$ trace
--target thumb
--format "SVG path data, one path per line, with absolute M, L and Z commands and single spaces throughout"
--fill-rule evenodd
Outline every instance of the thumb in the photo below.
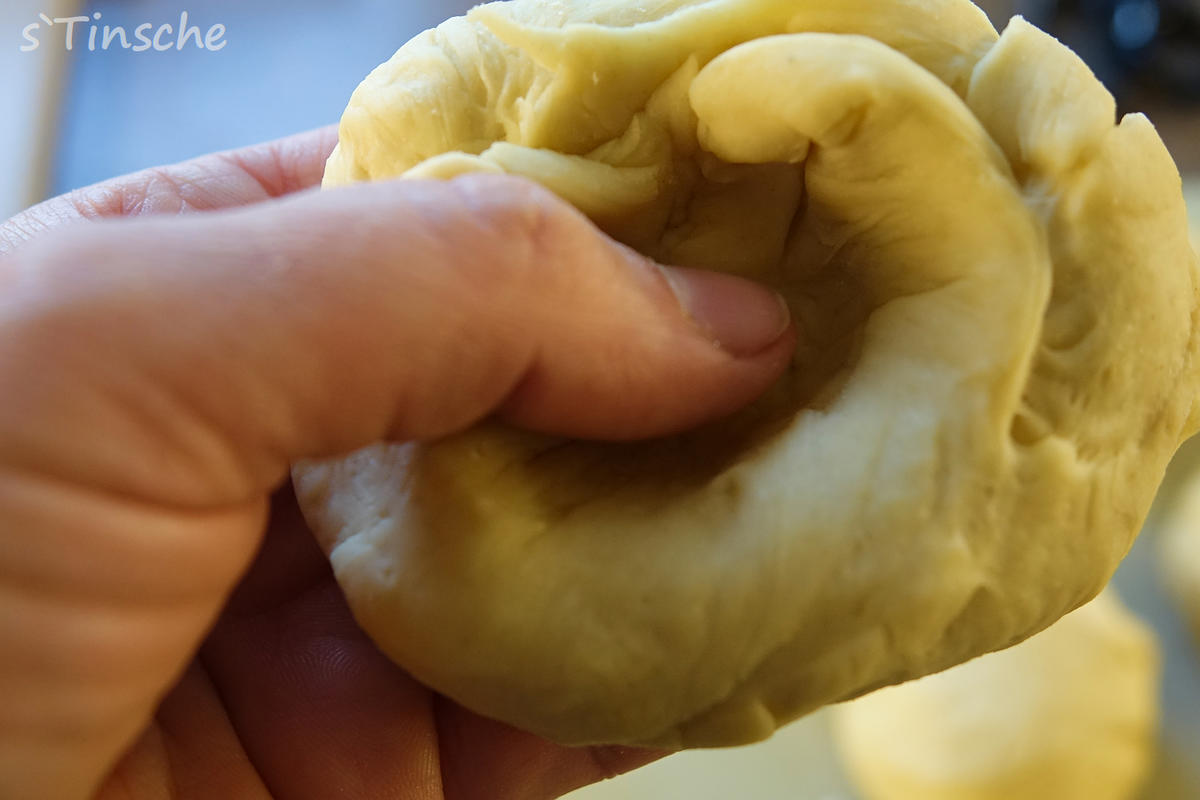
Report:
M 66 479 L 165 503 L 209 505 L 240 501 L 279 482 L 291 460 L 342 453 L 380 439 L 424 439 L 463 429 L 490 413 L 546 433 L 622 440 L 671 433 L 733 411 L 762 392 L 787 364 L 794 339 L 785 307 L 776 295 L 748 281 L 714 273 L 660 267 L 603 236 L 585 218 L 542 189 L 515 179 L 474 175 L 449 182 L 398 182 L 348 188 L 227 213 L 89 225 L 42 247 L 24 250 L 0 302 L 0 373 L 16 377 L 0 418 L 9 460 Z M 81 399 L 96 405 L 81 414 Z M 149 451 L 154 459 L 127 457 Z

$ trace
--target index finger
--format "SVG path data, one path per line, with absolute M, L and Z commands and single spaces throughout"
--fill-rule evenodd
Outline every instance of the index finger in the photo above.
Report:
M 313 187 L 321 181 L 325 162 L 337 142 L 337 126 L 331 126 L 241 149 L 206 155 L 170 166 L 152 168 L 82 188 L 38 204 L 0 225 L 0 257 L 57 227 L 83 220 L 151 214 L 178 214 L 248 205 Z

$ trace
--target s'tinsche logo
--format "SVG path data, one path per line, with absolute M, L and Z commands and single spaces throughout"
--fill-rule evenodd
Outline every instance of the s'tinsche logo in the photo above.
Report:
M 134 52 L 182 50 L 189 46 L 199 50 L 219 51 L 227 45 L 225 25 L 217 23 L 202 31 L 200 27 L 189 25 L 189 14 L 185 11 L 181 13 L 178 28 L 169 23 L 158 24 L 144 22 L 129 30 L 120 25 L 99 24 L 102 14 L 98 10 L 90 16 L 58 17 L 53 19 L 39 12 L 39 20 L 23 27 L 20 52 L 36 51 L 44 43 L 51 45 L 62 44 L 67 51 L 85 47 L 89 51 L 116 49 L 127 50 Z

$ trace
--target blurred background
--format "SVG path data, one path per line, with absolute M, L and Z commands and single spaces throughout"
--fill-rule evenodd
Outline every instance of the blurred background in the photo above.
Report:
M 472 6 L 467 0 L 292 0 L 287 3 L 243 0 L 0 0 L 0 74 L 9 112 L 0 116 L 0 219 L 43 198 L 141 168 L 174 162 L 204 153 L 246 145 L 336 122 L 357 83 L 412 35 Z M 135 46 L 134 30 L 143 23 L 178 25 L 184 11 L 203 36 L 215 25 L 225 25 L 224 47 L 215 51 L 197 49 L 191 38 L 183 50 L 133 52 L 119 48 L 118 38 L 104 51 L 102 26 L 123 26 Z M 65 50 L 65 22 L 48 27 L 38 14 L 53 20 L 85 15 L 90 21 L 75 24 L 73 50 Z M 23 31 L 34 22 L 40 46 L 32 51 Z M 99 28 L 94 51 L 88 50 L 88 34 L 92 26 Z M 176 41 L 176 36 L 165 36 L 160 44 Z
M 43 198 L 127 172 L 252 143 L 335 122 L 358 81 L 413 34 L 471 6 L 467 0 L 292 0 L 286 3 L 246 0 L 1 0 L 0 5 L 0 75 L 8 112 L 0 116 L 0 220 Z M 1121 111 L 1145 111 L 1156 124 L 1182 171 L 1194 221 L 1200 214 L 1200 0 L 988 0 L 982 3 L 998 27 L 1017 12 L 1079 51 L 1115 95 Z M 576 795 L 577 800 L 757 799 L 852 800 L 856 797 L 840 771 L 821 713 L 790 726 L 766 744 L 726 751 L 689 753 Z M 1159 588 L 1152 531 L 1142 538 L 1118 576 L 1118 585 L 1132 609 L 1155 626 L 1166 652 L 1162 748 L 1143 800 L 1196 800 L 1200 794 L 1200 664 L 1179 617 Z M 216 24 L 225 28 L 221 50 L 130 51 L 87 47 L 91 25 L 122 26 L 131 33 L 141 23 L 177 25 L 184 11 L 203 36 Z M 46 23 L 78 15 L 89 21 L 76 24 L 72 51 L 64 47 L 64 23 Z M 1200 447 L 1193 446 L 1182 458 L 1200 464 Z M 41 43 L 32 48 L 26 31 Z

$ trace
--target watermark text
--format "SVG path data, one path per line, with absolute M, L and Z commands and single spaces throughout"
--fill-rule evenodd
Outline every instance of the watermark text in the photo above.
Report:
M 89 51 L 126 50 L 134 52 L 154 52 L 181 51 L 186 48 L 220 52 L 228 43 L 225 24 L 216 23 L 203 30 L 198 26 L 189 24 L 189 14 L 185 11 L 181 13 L 178 26 L 167 23 L 157 24 L 146 21 L 130 29 L 120 25 L 113 26 L 99 23 L 103 15 L 98 10 L 90 16 L 51 17 L 39 12 L 39 20 L 26 25 L 21 33 L 22 41 L 19 48 L 22 53 L 38 50 L 44 43 L 48 46 L 62 46 L 68 51 L 85 48 Z

